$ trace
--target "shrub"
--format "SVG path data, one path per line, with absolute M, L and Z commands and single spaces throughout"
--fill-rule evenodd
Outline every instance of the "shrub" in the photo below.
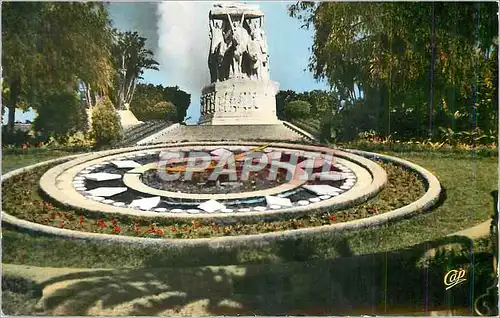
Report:
M 119 117 L 114 107 L 109 98 L 106 97 L 97 103 L 92 112 L 92 125 L 91 135 L 99 146 L 109 145 L 122 139 L 122 129 Z
M 29 131 L 26 131 L 14 129 L 13 131 L 10 131 L 7 126 L 8 125 L 4 125 L 3 127 L 2 125 L 2 145 L 23 146 L 21 145 L 26 144 L 33 143 L 35 139 L 30 133 Z
M 60 138 L 78 131 L 86 130 L 87 122 L 87 116 L 84 105 L 80 102 L 78 97 L 75 92 L 55 92 L 57 93 L 52 93 L 43 98 L 41 105 L 37 110 L 38 114 L 34 122 L 34 129 L 44 141 L 50 137 Z
M 158 120 L 162 120 L 177 121 L 178 116 L 177 111 L 177 107 L 172 103 L 168 101 L 160 101 L 158 102 L 154 100 L 143 100 L 134 102 L 135 103 L 131 105 L 131 109 L 136 117 L 141 121 Z
M 311 108 L 311 104 L 309 102 L 301 100 L 295 100 L 290 102 L 285 105 L 285 115 L 287 119 L 292 119 L 305 118 L 309 117 Z

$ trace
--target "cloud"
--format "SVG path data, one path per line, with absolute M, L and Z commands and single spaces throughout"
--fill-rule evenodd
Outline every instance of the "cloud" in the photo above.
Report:
M 156 57 L 161 66 L 162 75 L 166 77 L 166 81 L 170 85 L 178 85 L 181 89 L 186 91 L 191 94 L 191 98 L 192 106 L 199 109 L 199 100 L 202 88 L 209 84 L 210 80 L 207 60 L 209 48 L 208 25 L 208 13 L 213 3 L 207 2 L 180 2 L 162 2 L 157 5 L 157 23 L 158 49 Z M 193 117 L 198 117 L 194 108 L 190 112 Z

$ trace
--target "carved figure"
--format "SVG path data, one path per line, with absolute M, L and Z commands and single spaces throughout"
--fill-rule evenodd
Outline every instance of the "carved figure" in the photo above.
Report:
M 247 51 L 247 47 L 249 40 L 249 36 L 247 30 L 243 26 L 243 22 L 245 17 L 243 13 L 241 21 L 232 21 L 230 16 L 228 13 L 228 19 L 231 26 L 232 36 L 232 41 L 233 51 L 232 49 L 233 57 L 232 66 L 230 74 L 232 78 L 243 78 L 242 66 L 243 54 Z
M 252 43 L 250 51 L 252 51 L 251 55 L 253 61 L 255 61 L 254 69 L 255 69 L 257 74 L 257 78 L 263 80 L 269 80 L 268 59 L 268 49 L 266 36 L 264 30 L 255 23 L 254 24 L 250 24 L 251 30 Z
M 209 57 L 209 66 L 211 78 L 211 82 L 215 82 L 221 79 L 220 72 L 221 66 L 226 48 L 222 26 L 222 21 L 212 20 L 209 22 L 210 28 L 210 39 L 211 41 Z

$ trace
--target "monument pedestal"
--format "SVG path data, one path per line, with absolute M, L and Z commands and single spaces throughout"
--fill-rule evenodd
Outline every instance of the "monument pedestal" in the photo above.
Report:
M 276 101 L 275 97 L 279 88 L 279 83 L 272 81 L 257 81 L 249 79 L 232 79 L 213 83 L 207 86 L 202 90 L 201 105 L 201 116 L 199 124 L 204 125 L 229 125 L 280 124 L 276 114 Z

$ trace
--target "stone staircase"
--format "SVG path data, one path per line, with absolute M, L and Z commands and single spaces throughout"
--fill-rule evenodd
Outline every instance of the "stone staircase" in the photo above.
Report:
M 197 141 L 238 141 L 261 140 L 305 141 L 310 140 L 310 138 L 290 127 L 283 124 L 275 125 L 186 125 L 181 125 L 162 134 L 159 131 L 159 137 L 147 143 L 152 144 L 168 142 Z
M 138 141 L 150 136 L 158 131 L 163 129 L 167 127 L 172 124 L 168 122 L 159 120 L 153 120 L 155 121 L 150 121 L 139 124 L 124 130 L 124 136 L 122 140 L 116 146 L 121 147 L 130 146 L 136 144 Z

